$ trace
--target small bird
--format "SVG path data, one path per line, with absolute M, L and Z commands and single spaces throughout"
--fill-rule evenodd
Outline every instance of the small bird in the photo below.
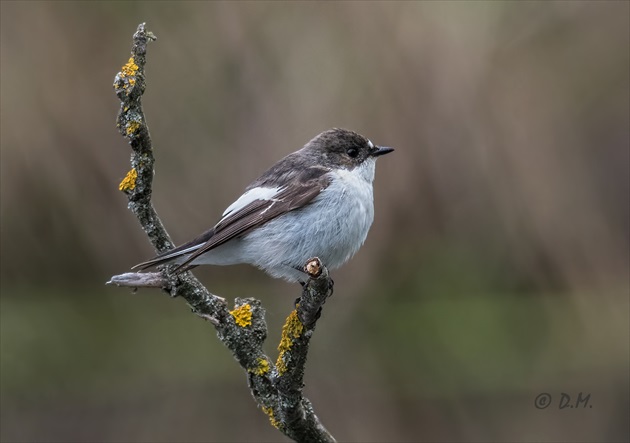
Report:
M 308 276 L 302 269 L 307 260 L 317 256 L 328 269 L 338 268 L 351 258 L 364 242 L 374 217 L 373 186 L 376 157 L 393 152 L 393 148 L 376 146 L 368 139 L 350 130 L 334 128 L 318 135 L 307 143 L 303 148 L 284 157 L 248 186 L 243 194 L 223 212 L 222 217 L 215 226 L 189 242 L 133 267 L 142 269 L 166 263 L 174 263 L 179 265 L 173 272 L 178 274 L 198 265 L 220 265 L 251 264 L 265 271 L 272 276 L 294 282 L 305 282 Z

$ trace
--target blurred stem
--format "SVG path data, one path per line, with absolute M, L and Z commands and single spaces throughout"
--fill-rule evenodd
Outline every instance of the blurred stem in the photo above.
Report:
M 304 372 L 309 343 L 323 304 L 332 291 L 332 284 L 327 269 L 315 258 L 308 261 L 304 268 L 309 277 L 296 304 L 283 329 L 278 361 L 275 366 L 262 350 L 267 334 L 264 309 L 258 299 L 236 299 L 234 310 L 229 310 L 225 300 L 211 293 L 189 272 L 174 276 L 168 273 L 168 267 L 151 274 L 129 273 L 113 276 L 108 283 L 129 287 L 160 287 L 171 295 L 183 297 L 195 313 L 213 324 L 219 338 L 232 352 L 239 364 L 247 371 L 251 393 L 258 404 L 269 417 L 271 424 L 293 440 L 301 442 L 335 442 L 334 438 L 323 426 L 314 412 L 310 401 L 302 395 Z M 136 216 L 152 244 L 159 253 L 175 247 L 151 203 L 154 160 L 151 139 L 141 103 L 141 97 L 145 90 L 146 45 L 157 38 L 146 29 L 143 22 L 134 34 L 131 57 L 115 77 L 114 88 L 121 105 L 116 123 L 122 135 L 127 138 L 132 149 L 131 169 L 118 188 L 128 196 L 128 206 Z

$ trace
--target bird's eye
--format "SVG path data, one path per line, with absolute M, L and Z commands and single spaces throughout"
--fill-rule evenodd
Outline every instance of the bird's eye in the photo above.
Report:
M 347 154 L 352 158 L 356 158 L 358 155 L 358 149 L 352 147 L 347 149 Z

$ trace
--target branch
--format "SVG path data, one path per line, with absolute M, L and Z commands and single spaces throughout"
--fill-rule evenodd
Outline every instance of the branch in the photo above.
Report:
M 229 348 L 240 365 L 247 372 L 250 390 L 256 402 L 269 417 L 271 424 L 293 440 L 301 442 L 335 442 L 334 438 L 323 426 L 314 412 L 310 401 L 302 395 L 304 372 L 309 343 L 324 302 L 332 293 L 332 283 L 327 270 L 317 257 L 306 262 L 304 270 L 310 276 L 283 328 L 279 356 L 275 365 L 262 350 L 267 334 L 264 309 L 259 300 L 252 298 L 236 298 L 234 309 L 230 310 L 225 300 L 211 293 L 189 272 L 176 276 L 169 274 L 167 266 L 154 273 L 129 273 L 113 276 L 108 284 L 127 287 L 160 287 L 173 297 L 181 296 L 196 314 L 213 324 L 220 340 Z M 154 160 L 151 139 L 141 104 L 141 97 L 145 90 L 146 45 L 157 37 L 145 30 L 145 24 L 140 24 L 133 38 L 131 57 L 115 77 L 114 88 L 121 105 L 116 123 L 122 135 L 127 138 L 132 149 L 131 169 L 118 188 L 128 196 L 128 206 L 138 219 L 142 228 L 157 251 L 162 252 L 174 246 L 151 202 Z
M 168 279 L 160 272 L 155 272 L 153 273 L 127 273 L 114 276 L 105 284 L 112 284 L 121 287 L 126 287 L 137 288 L 141 287 L 150 288 L 160 288 L 165 287 L 168 283 Z

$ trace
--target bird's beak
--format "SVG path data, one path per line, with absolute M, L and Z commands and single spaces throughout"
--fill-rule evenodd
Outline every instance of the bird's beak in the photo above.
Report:
M 374 147 L 376 148 L 372 151 L 370 155 L 374 157 L 380 156 L 394 151 L 394 148 L 388 147 Z

